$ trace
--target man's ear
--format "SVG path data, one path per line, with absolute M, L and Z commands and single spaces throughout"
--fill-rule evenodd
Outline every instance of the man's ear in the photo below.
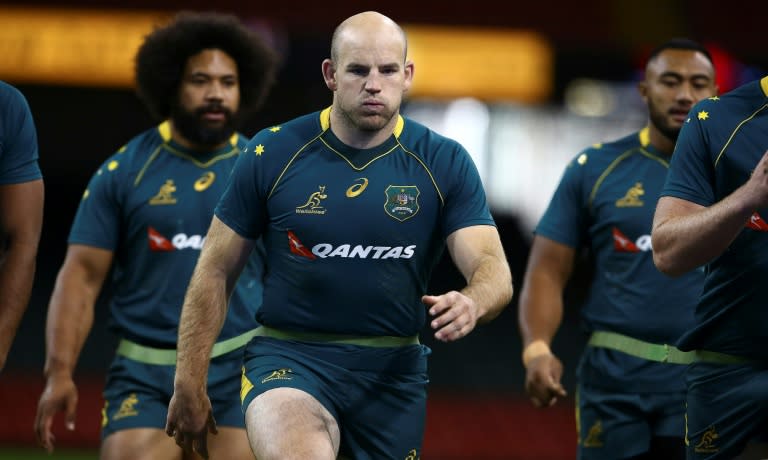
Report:
M 332 91 L 336 91 L 337 87 L 336 74 L 335 76 L 336 71 L 334 63 L 331 59 L 324 59 L 322 63 L 322 72 L 325 83 L 328 88 Z

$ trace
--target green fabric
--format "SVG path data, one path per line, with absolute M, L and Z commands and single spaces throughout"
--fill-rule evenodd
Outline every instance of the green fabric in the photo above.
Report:
M 355 336 L 339 334 L 312 333 L 281 330 L 265 326 L 261 326 L 257 330 L 255 335 L 285 340 L 291 340 L 307 342 L 315 342 L 339 344 L 347 344 L 374 347 L 396 347 L 419 344 L 418 336 L 401 337 L 395 336 Z
M 680 364 L 688 364 L 696 360 L 694 352 L 684 352 L 671 345 L 650 343 L 617 333 L 602 331 L 595 331 L 590 338 L 588 344 L 592 346 L 613 349 L 634 356 L 648 360 L 665 363 Z
M 116 354 L 142 363 L 157 365 L 176 365 L 176 349 L 161 349 L 144 346 L 128 340 L 124 339 L 120 341 Z M 257 333 L 258 328 L 246 332 L 240 335 L 214 344 L 211 354 L 211 358 L 217 357 L 245 346 Z

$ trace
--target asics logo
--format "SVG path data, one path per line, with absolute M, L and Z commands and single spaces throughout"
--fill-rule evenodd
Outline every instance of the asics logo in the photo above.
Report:
M 353 198 L 359 196 L 366 188 L 368 184 L 368 178 L 359 178 L 355 181 L 363 181 L 360 183 L 356 183 L 349 187 L 346 191 L 345 195 L 349 198 Z

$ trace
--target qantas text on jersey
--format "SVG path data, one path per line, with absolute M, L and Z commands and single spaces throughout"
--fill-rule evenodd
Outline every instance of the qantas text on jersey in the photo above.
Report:
M 169 240 L 152 227 L 148 227 L 148 238 L 150 249 L 153 251 L 169 251 L 185 249 L 189 248 L 197 250 L 201 250 L 205 241 L 205 236 L 197 235 L 188 235 L 184 233 L 180 233 L 175 235 Z
M 410 259 L 414 254 L 416 245 L 405 246 L 368 246 L 344 244 L 335 247 L 327 243 L 321 243 L 312 247 L 312 253 L 318 257 L 323 258 L 331 257 L 373 259 L 382 259 L 397 258 Z

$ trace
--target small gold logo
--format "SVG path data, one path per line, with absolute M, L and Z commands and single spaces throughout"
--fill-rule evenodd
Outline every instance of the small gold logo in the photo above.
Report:
M 420 458 L 416 449 L 411 449 L 408 453 L 404 460 L 419 460 Z
M 368 178 L 359 178 L 355 181 L 363 181 L 360 183 L 356 183 L 349 187 L 346 191 L 346 197 L 353 198 L 359 196 L 366 188 L 368 184 Z
M 139 401 L 135 393 L 131 393 L 127 398 L 125 398 L 122 402 L 118 411 L 112 418 L 114 420 L 118 420 L 127 417 L 134 416 L 138 415 L 138 411 L 134 407 Z
M 270 381 L 277 380 L 291 380 L 292 378 L 291 373 L 292 375 L 292 369 L 283 368 L 274 371 L 268 376 L 261 381 L 262 384 Z
M 215 180 L 216 176 L 214 172 L 210 171 L 204 173 L 200 178 L 195 181 L 194 185 L 194 189 L 199 192 L 203 191 L 210 187 L 210 186 Z
M 326 213 L 326 209 L 321 205 L 321 201 L 327 198 L 327 194 L 325 192 L 326 186 L 322 185 L 318 187 L 318 191 L 312 193 L 306 203 L 296 208 L 295 212 L 299 214 L 314 214 L 323 215 Z
M 714 453 L 719 451 L 719 448 L 715 445 L 715 441 L 720 437 L 713 426 L 711 426 L 702 434 L 701 439 L 695 446 L 694 449 L 696 453 Z
M 102 428 L 106 426 L 108 422 L 107 411 L 109 402 L 105 400 L 105 403 L 101 411 L 101 417 L 102 415 L 101 424 Z
M 615 202 L 616 207 L 639 207 L 644 205 L 644 202 L 639 198 L 645 193 L 641 182 L 637 182 L 634 186 L 630 187 L 623 198 L 620 199 Z
M 602 426 L 602 422 L 598 419 L 591 427 L 588 432 L 586 437 L 583 442 L 583 446 L 586 447 L 596 448 L 597 447 L 603 447 L 603 443 L 600 438 L 603 432 Z
M 157 194 L 150 199 L 149 202 L 150 205 L 163 205 L 176 204 L 177 200 L 172 194 L 176 191 L 176 187 L 172 179 L 168 179 L 160 188 Z

